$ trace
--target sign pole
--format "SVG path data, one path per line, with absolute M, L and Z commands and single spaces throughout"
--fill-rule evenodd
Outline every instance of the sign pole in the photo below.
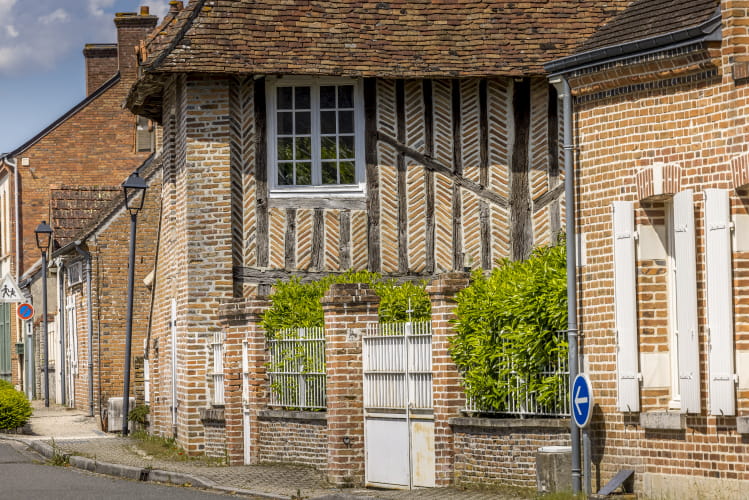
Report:
M 594 406 L 593 393 L 590 381 L 586 374 L 578 374 L 573 380 L 571 398 L 572 416 L 575 423 L 582 430 L 583 436 L 583 452 L 585 488 L 585 492 L 586 496 L 591 494 L 591 446 L 588 426 L 591 419 L 593 406 Z

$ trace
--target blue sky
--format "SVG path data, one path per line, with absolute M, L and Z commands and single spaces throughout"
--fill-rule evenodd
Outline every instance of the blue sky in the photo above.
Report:
M 82 50 L 85 43 L 112 43 L 117 40 L 113 20 L 115 12 L 138 12 L 141 5 L 149 5 L 151 13 L 162 17 L 168 9 L 168 0 L 0 0 L 0 153 L 13 151 L 85 97 L 85 68 Z

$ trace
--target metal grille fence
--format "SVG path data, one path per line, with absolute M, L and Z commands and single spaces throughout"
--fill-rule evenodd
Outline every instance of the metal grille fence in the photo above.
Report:
M 268 342 L 271 360 L 268 371 L 271 390 L 270 397 L 270 405 L 298 409 L 326 409 L 325 338 L 324 328 L 299 328 L 297 329 L 284 329 L 276 332 L 276 338 Z
M 464 411 L 470 413 L 512 415 L 521 417 L 539 416 L 562 417 L 570 417 L 570 411 L 568 353 L 566 349 L 561 349 L 556 352 L 556 356 L 539 372 L 535 376 L 541 379 L 555 375 L 562 377 L 562 382 L 556 387 L 555 396 L 550 404 L 543 405 L 538 402 L 535 393 L 527 390 L 527 384 L 511 365 L 510 370 L 502 382 L 514 388 L 507 400 L 502 404 L 500 409 L 482 407 L 468 397 Z M 566 345 L 566 332 L 557 332 L 557 343 Z M 506 357 L 501 361 L 506 364 Z
M 414 323 L 410 322 L 404 323 L 378 324 L 370 326 L 364 339 L 363 349 L 364 365 L 364 404 L 366 408 L 401 409 L 431 409 L 433 405 L 432 398 L 432 374 L 431 321 Z

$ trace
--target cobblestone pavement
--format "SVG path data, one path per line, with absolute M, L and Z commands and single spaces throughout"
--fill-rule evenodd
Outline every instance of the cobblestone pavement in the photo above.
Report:
M 45 408 L 35 403 L 35 412 L 31 422 L 30 431 L 34 434 L 23 438 L 44 440 L 68 454 L 83 456 L 100 462 L 177 472 L 208 480 L 222 486 L 246 490 L 281 497 L 290 497 L 299 495 L 303 498 L 370 498 L 430 500 L 434 499 L 509 500 L 529 497 L 525 495 L 502 492 L 496 490 L 486 491 L 464 490 L 453 488 L 428 488 L 409 491 L 395 490 L 351 489 L 340 490 L 326 484 L 323 475 L 312 468 L 279 464 L 240 466 L 224 466 L 200 460 L 175 460 L 151 457 L 138 446 L 136 439 L 119 437 L 101 432 L 94 418 L 77 411 L 72 411 L 59 407 Z

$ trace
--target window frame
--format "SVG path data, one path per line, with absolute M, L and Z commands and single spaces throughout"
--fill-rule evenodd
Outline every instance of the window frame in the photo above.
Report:
M 363 80 L 341 77 L 320 77 L 280 76 L 266 78 L 266 136 L 268 181 L 269 197 L 274 198 L 313 197 L 339 197 L 344 198 L 365 197 L 365 142 Z M 317 175 L 321 175 L 322 158 L 319 152 L 320 131 L 319 120 L 320 112 L 319 87 L 328 85 L 354 85 L 354 176 L 355 182 L 351 184 L 323 184 L 295 186 L 278 185 L 277 135 L 277 99 L 276 88 L 286 86 L 311 86 L 311 128 L 312 156 L 311 165 L 313 181 Z

